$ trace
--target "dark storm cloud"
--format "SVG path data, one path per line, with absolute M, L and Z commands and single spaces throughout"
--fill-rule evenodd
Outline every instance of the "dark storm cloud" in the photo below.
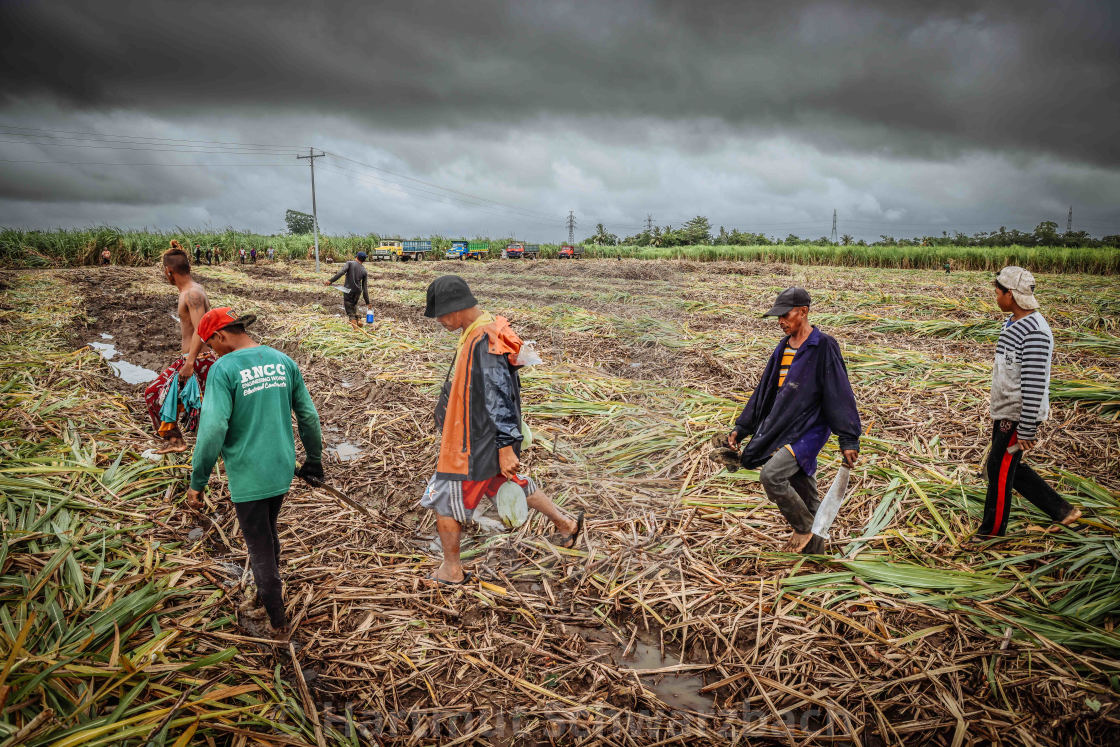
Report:
M 974 150 L 1045 154 L 1103 166 L 1120 162 L 1114 127 L 1120 119 L 1120 37 L 1116 4 L 1099 2 L 899 3 L 892 2 L 718 3 L 246 2 L 139 3 L 108 0 L 95 3 L 6 2 L 0 7 L 4 84 L 1 95 L 8 104 L 48 98 L 85 109 L 128 109 L 199 118 L 213 111 L 274 114 L 306 110 L 347 117 L 374 129 L 454 128 L 481 121 L 524 126 L 548 117 L 648 118 L 680 123 L 699 117 L 715 118 L 746 134 L 788 134 L 830 149 L 947 159 Z

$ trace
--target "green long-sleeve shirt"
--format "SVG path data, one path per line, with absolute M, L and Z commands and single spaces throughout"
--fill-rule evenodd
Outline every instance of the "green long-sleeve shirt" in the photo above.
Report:
M 192 463 L 191 489 L 204 489 L 219 454 L 224 458 L 232 502 L 245 502 L 273 497 L 288 492 L 295 469 L 295 451 L 291 414 L 296 414 L 300 436 L 309 462 L 321 462 L 322 442 L 319 417 L 296 363 L 286 355 L 266 345 L 240 349 L 224 355 L 209 369 Z

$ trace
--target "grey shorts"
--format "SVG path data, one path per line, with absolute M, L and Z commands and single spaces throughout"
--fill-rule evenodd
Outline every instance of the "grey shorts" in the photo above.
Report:
M 476 481 L 464 481 L 441 479 L 433 475 L 429 480 L 420 503 L 422 507 L 428 508 L 443 516 L 453 518 L 461 524 L 471 521 L 475 510 L 483 497 L 494 498 L 499 487 L 508 480 L 500 474 L 490 480 Z M 530 477 L 519 474 L 516 482 L 527 498 L 537 492 L 538 487 Z

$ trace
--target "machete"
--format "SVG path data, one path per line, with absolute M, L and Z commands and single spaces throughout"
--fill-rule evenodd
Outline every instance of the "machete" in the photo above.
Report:
M 304 481 L 314 488 L 322 489 L 345 504 L 361 512 L 372 519 L 373 516 L 369 509 L 355 501 L 351 498 L 336 488 L 320 480 L 304 476 L 300 476 Z

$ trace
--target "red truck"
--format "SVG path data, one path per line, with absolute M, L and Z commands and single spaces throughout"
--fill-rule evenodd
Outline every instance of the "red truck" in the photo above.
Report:
M 519 242 L 514 243 L 509 243 L 505 248 L 503 254 L 506 258 L 522 258 L 525 254 L 525 249 L 523 244 Z
M 582 246 L 576 246 L 565 244 L 560 247 L 557 255 L 559 259 L 578 259 L 583 257 L 584 251 Z

